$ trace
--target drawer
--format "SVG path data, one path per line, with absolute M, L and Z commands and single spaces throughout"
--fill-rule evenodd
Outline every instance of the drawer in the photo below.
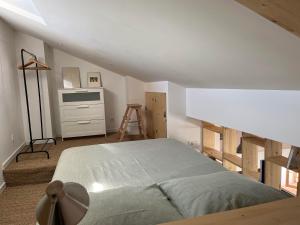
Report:
M 60 90 L 58 91 L 59 101 L 59 105 L 63 106 L 68 105 L 88 104 L 100 104 L 100 103 L 104 104 L 104 92 L 102 88 L 100 89 L 84 89 L 70 90 L 64 89 L 66 90 Z
M 96 120 L 100 120 L 105 119 L 105 115 L 104 104 L 98 104 L 94 105 L 86 104 L 82 104 L 80 105 L 76 105 L 70 106 L 72 105 L 66 106 L 62 106 L 61 109 L 61 120 L 62 122 L 69 121 L 73 121 L 88 120 L 92 119 Z
M 106 134 L 105 120 L 82 120 L 78 121 L 62 122 L 62 134 L 63 138 L 66 137 L 86 136 L 93 135 Z

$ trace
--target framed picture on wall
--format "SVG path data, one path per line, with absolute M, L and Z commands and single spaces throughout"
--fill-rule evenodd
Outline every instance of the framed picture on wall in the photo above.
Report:
M 102 87 L 102 83 L 101 74 L 100 72 L 88 72 L 87 75 L 87 86 L 90 88 Z

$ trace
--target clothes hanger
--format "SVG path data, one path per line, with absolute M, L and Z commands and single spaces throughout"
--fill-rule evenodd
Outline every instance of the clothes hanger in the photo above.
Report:
M 25 65 L 24 63 L 24 67 L 22 65 L 18 66 L 18 69 L 22 70 L 23 68 L 26 70 L 51 70 L 51 69 L 48 65 L 37 60 L 33 58 L 30 58 L 28 62 Z M 35 64 L 35 66 L 32 66 L 30 65 Z

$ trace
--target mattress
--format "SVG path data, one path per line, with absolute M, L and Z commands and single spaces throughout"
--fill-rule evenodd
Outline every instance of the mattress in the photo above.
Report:
M 288 197 L 281 192 L 272 188 L 235 173 L 227 171 L 218 163 L 197 152 L 191 147 L 172 139 L 149 140 L 96 145 L 72 148 L 64 151 L 59 160 L 53 179 L 65 182 L 77 182 L 84 186 L 89 193 L 90 203 L 88 212 L 79 225 L 153 225 L 180 219 L 244 207 L 282 199 Z
M 64 182 L 77 182 L 84 186 L 88 191 L 90 198 L 90 206 L 87 214 L 81 222 L 80 225 L 90 225 L 97 224 L 101 225 L 118 224 L 126 224 L 130 225 L 139 224 L 155 224 L 175 220 L 182 218 L 181 214 L 177 211 L 165 197 L 160 195 L 159 189 L 155 187 L 156 184 L 170 179 L 216 173 L 225 170 L 221 165 L 197 152 L 191 147 L 172 139 L 157 139 L 153 140 L 148 140 L 87 146 L 71 148 L 63 152 L 60 158 L 54 175 L 53 180 L 60 180 Z
M 117 188 L 124 186 L 149 186 L 169 179 L 207 174 L 223 171 L 226 171 L 221 165 L 197 152 L 191 147 L 173 139 L 157 139 L 153 140 L 148 140 L 95 145 L 71 148 L 62 152 L 54 174 L 53 180 L 60 180 L 64 182 L 76 182 L 81 184 L 90 192 L 97 192 Z

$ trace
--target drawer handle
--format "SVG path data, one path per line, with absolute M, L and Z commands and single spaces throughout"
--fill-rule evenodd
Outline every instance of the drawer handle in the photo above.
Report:
M 76 107 L 79 109 L 84 108 L 89 108 L 89 105 L 81 105 Z
M 79 93 L 87 93 L 89 91 L 87 90 L 77 90 L 74 92 Z
M 77 124 L 90 124 L 92 122 L 90 121 L 78 121 Z

